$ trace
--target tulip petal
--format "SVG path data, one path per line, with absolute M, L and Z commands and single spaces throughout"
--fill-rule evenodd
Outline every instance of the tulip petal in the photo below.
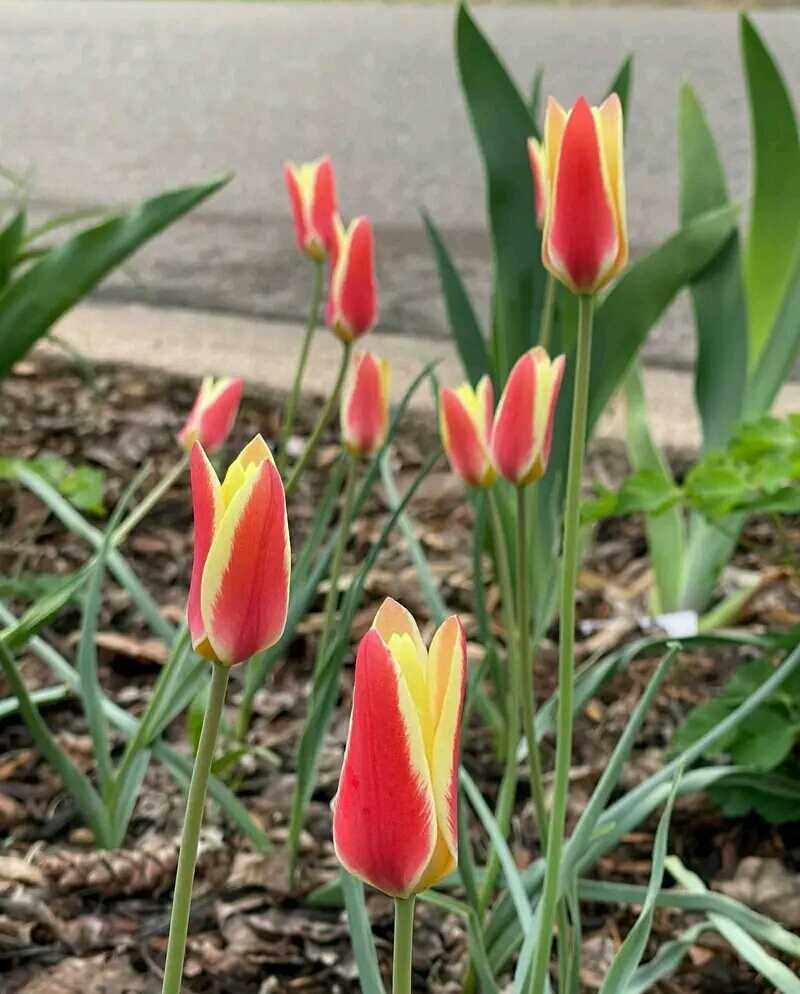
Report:
M 548 200 L 552 197 L 552 193 L 559 153 L 568 116 L 566 112 L 556 99 L 552 96 L 548 97 L 544 126 L 544 159 L 545 173 L 548 189 Z
M 190 475 L 194 522 L 194 557 L 187 606 L 187 621 L 193 646 L 200 654 L 214 659 L 213 652 L 208 645 L 201 609 L 201 585 L 203 573 L 214 534 L 222 514 L 223 509 L 220 484 L 216 474 L 201 445 L 197 442 L 192 447 L 190 459 Z
M 348 450 L 357 455 L 371 455 L 380 447 L 384 440 L 388 423 L 388 390 L 389 368 L 388 363 L 378 359 L 369 352 L 354 355 L 351 373 L 341 399 L 341 426 L 343 441 Z
M 335 330 L 344 340 L 353 340 L 368 332 L 377 322 L 377 290 L 375 281 L 373 239 L 369 218 L 361 217 L 353 221 L 340 245 L 338 261 L 334 271 L 331 288 L 332 301 L 330 310 Z
M 351 721 L 338 792 L 333 804 L 333 836 L 337 857 L 347 870 L 391 896 L 405 897 L 414 892 L 418 881 L 428 865 L 436 845 L 436 813 L 422 732 L 411 695 L 401 670 L 377 630 L 371 629 L 362 639 L 357 656 Z
M 313 193 L 311 204 L 311 225 L 321 238 L 327 251 L 331 251 L 335 241 L 334 219 L 337 212 L 337 202 L 332 162 L 328 156 L 318 162 L 315 169 Z
M 535 364 L 531 352 L 526 352 L 516 362 L 509 375 L 494 421 L 491 446 L 494 464 L 503 477 L 516 484 L 522 481 L 534 462 L 536 441 L 533 413 L 535 408 L 537 385 Z
M 547 193 L 547 187 L 544 151 L 541 145 L 535 138 L 531 137 L 528 141 L 528 152 L 534 188 L 534 198 L 536 218 L 538 227 L 542 227 L 546 213 Z
M 271 459 L 264 459 L 260 464 L 245 463 L 245 479 L 230 498 L 214 535 L 203 573 L 201 589 L 201 613 L 209 641 L 219 661 L 229 664 L 243 661 L 255 653 L 271 646 L 280 638 L 285 625 L 289 593 L 290 549 L 284 490 L 280 477 Z M 246 449 L 239 459 L 245 460 Z
M 627 261 L 628 253 L 626 202 L 624 176 L 624 128 L 621 102 L 617 94 L 613 92 L 595 112 L 601 142 L 604 170 L 616 216 L 616 224 L 619 235 L 619 249 L 614 265 L 615 270 L 621 269 Z
M 388 645 L 393 635 L 408 635 L 411 639 L 419 657 L 425 664 L 427 660 L 427 650 L 421 636 L 415 619 L 405 607 L 392 598 L 385 598 L 375 616 L 371 627 L 378 632 L 386 645 Z
M 440 403 L 440 427 L 444 446 L 454 471 L 468 483 L 474 486 L 480 485 L 485 470 L 486 456 L 485 448 L 478 431 L 478 426 L 465 408 L 456 391 L 445 387 L 441 392 Z
M 543 418 L 543 439 L 540 451 L 539 460 L 541 464 L 540 468 L 542 473 L 547 466 L 552 445 L 552 441 L 555 419 L 555 413 L 565 368 L 566 359 L 564 355 L 560 355 L 550 363 L 548 359 L 549 377 L 546 399 L 547 408 Z
M 294 163 L 286 162 L 284 166 L 284 176 L 291 203 L 297 247 L 303 252 L 307 250 L 308 228 L 308 220 L 306 216 L 304 198 L 299 179 L 298 169 Z
M 231 429 L 240 405 L 243 387 L 242 379 L 224 379 L 214 386 L 205 402 L 201 417 L 201 423 L 199 435 L 207 452 L 214 452 L 223 444 Z

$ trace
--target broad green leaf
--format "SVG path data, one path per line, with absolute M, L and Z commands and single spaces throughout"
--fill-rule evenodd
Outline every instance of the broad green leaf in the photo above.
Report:
M 82 465 L 67 473 L 60 482 L 59 487 L 60 492 L 78 509 L 97 515 L 102 515 L 106 512 L 103 499 L 105 484 L 105 473 L 101 468 L 87 465 Z
M 620 100 L 622 106 L 624 126 L 627 132 L 630 109 L 630 99 L 633 75 L 633 55 L 628 55 L 623 62 L 608 89 L 609 94 L 616 93 Z
M 749 368 L 754 368 L 768 339 L 798 261 L 798 239 L 800 231 L 800 185 L 796 182 L 800 171 L 800 142 L 795 114 L 786 84 L 769 51 L 749 18 L 742 14 L 740 22 L 740 40 L 747 84 L 753 139 L 754 189 L 751 220 L 744 267 L 749 317 Z
M 769 771 L 774 769 L 787 758 L 798 738 L 798 729 L 786 716 L 782 709 L 765 705 L 739 725 L 736 736 L 729 749 L 733 761 L 741 765 L 747 765 L 763 771 Z
M 362 883 L 343 870 L 339 879 L 347 913 L 349 930 L 354 955 L 358 969 L 359 984 L 362 994 L 386 994 L 381 976 L 374 942 L 366 909 Z
M 771 407 L 781 388 L 790 375 L 800 347 L 800 261 L 792 273 L 788 288 L 769 336 L 764 343 L 750 376 L 744 400 L 744 412 L 747 417 L 759 415 Z
M 0 376 L 4 375 L 48 330 L 57 319 L 97 285 L 106 274 L 122 262 L 138 247 L 220 188 L 229 180 L 225 178 L 163 194 L 145 202 L 133 209 L 69 239 L 44 255 L 20 276 L 9 283 L 0 295 Z
M 485 373 L 491 373 L 489 359 L 482 331 L 468 294 L 460 275 L 451 257 L 443 237 L 427 212 L 423 211 L 422 216 L 435 256 L 450 330 L 467 377 L 474 386 Z
M 725 783 L 711 788 L 709 792 L 712 801 L 717 804 L 725 817 L 740 819 L 753 810 L 770 824 L 783 824 L 800 820 L 800 796 L 788 797 L 772 792 L 770 788 L 769 779 L 762 776 L 762 783 L 758 785 L 731 784 Z
M 542 115 L 542 94 L 544 75 L 544 69 L 540 66 L 536 71 L 531 82 L 529 101 L 529 111 L 532 118 L 536 125 L 541 128 L 540 122 Z
M 7 284 L 17 258 L 17 254 L 25 234 L 26 216 L 25 210 L 20 209 L 0 232 L 0 291 Z
M 544 272 L 539 261 L 540 239 L 535 217 L 533 186 L 527 149 L 527 137 L 538 136 L 538 130 L 527 105 L 495 52 L 471 16 L 465 4 L 458 7 L 456 30 L 456 53 L 461 83 L 485 166 L 495 274 L 493 308 L 493 350 L 497 363 L 495 372 L 500 382 L 504 382 L 513 362 L 528 348 L 535 344 L 544 286 Z
M 765 682 L 774 673 L 774 667 L 767 659 L 758 659 L 741 664 L 735 671 L 724 687 L 721 696 L 726 702 L 730 702 L 732 706 L 745 700 Z
M 738 232 L 734 230 L 718 253 L 691 283 L 692 298 L 698 347 L 695 369 L 695 396 L 703 430 L 703 446 L 708 451 L 725 444 L 741 416 L 747 371 L 747 309 L 742 278 L 742 267 Z M 681 89 L 679 107 L 680 212 L 682 225 L 686 225 L 707 211 L 725 207 L 729 202 L 724 174 L 715 142 L 700 104 L 688 82 Z
M 679 609 L 695 610 L 701 612 L 707 608 L 715 589 L 721 571 L 730 560 L 736 548 L 745 519 L 744 514 L 736 514 L 712 523 L 699 513 L 691 515 L 689 530 L 689 539 L 686 551 L 679 604 Z

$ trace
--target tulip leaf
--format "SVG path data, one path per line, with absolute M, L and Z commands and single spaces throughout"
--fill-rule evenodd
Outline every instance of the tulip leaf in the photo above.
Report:
M 792 280 L 770 335 L 759 356 L 756 367 L 752 370 L 745 397 L 745 414 L 748 418 L 759 415 L 770 409 L 778 393 L 791 372 L 800 349 L 800 261 L 799 259 Z
M 623 62 L 608 89 L 609 94 L 616 93 L 619 98 L 622 107 L 623 115 L 623 122 L 626 132 L 627 130 L 629 109 L 633 72 L 633 55 L 628 55 Z
M 8 284 L 0 295 L 0 376 L 4 375 L 48 330 L 58 318 L 95 287 L 107 273 L 126 259 L 135 249 L 224 185 L 228 176 L 199 185 L 168 192 L 72 237 L 59 246 L 46 252 L 22 274 Z
M 462 86 L 485 168 L 495 276 L 494 281 L 492 349 L 496 364 L 495 373 L 503 383 L 514 361 L 536 342 L 545 278 L 540 262 L 540 237 L 536 223 L 533 187 L 527 150 L 527 137 L 538 136 L 538 129 L 527 104 L 495 52 L 462 2 L 459 6 L 456 27 L 457 62 Z
M 748 91 L 753 137 L 754 165 L 754 190 L 751 221 L 744 262 L 745 281 L 749 316 L 750 368 L 754 368 L 767 341 L 798 261 L 800 222 L 800 140 L 796 118 L 787 86 L 769 51 L 749 18 L 742 14 L 740 22 L 740 38 Z
M 748 333 L 747 328 L 747 309 L 743 287 L 739 234 L 735 229 L 719 252 L 691 283 L 691 289 L 698 348 L 695 369 L 695 396 L 702 424 L 704 449 L 708 451 L 726 444 L 741 417 L 747 372 Z M 688 83 L 681 88 L 679 108 L 679 146 L 681 221 L 685 226 L 706 212 L 726 206 L 729 202 L 724 173 L 715 142 L 698 99 Z
M 374 942 L 366 909 L 363 884 L 348 873 L 343 871 L 340 875 L 340 885 L 345 904 L 353 952 L 357 967 L 361 994 L 386 994 L 381 976 Z
M 19 249 L 22 243 L 25 233 L 26 215 L 24 210 L 19 210 L 10 221 L 0 232 L 0 291 L 6 285 L 16 262 Z
M 490 372 L 489 359 L 482 331 L 465 286 L 440 232 L 427 212 L 421 212 L 428 236 L 434 251 L 450 329 L 466 374 L 473 387 L 483 375 Z

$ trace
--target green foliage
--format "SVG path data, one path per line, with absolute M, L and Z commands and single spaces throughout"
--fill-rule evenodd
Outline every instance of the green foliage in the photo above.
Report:
M 17 478 L 17 471 L 21 465 L 25 465 L 30 471 L 37 474 L 53 487 L 77 509 L 101 516 L 107 512 L 104 503 L 105 473 L 101 467 L 84 464 L 74 467 L 66 460 L 54 454 L 46 454 L 33 459 L 23 460 L 0 458 L 0 479 L 12 480 Z
M 800 818 L 800 757 L 796 748 L 800 740 L 800 677 L 796 672 L 772 695 L 735 727 L 719 738 L 703 755 L 710 759 L 726 755 L 735 763 L 766 773 L 772 773 L 795 784 L 796 792 L 782 790 L 782 780 L 760 780 L 722 783 L 711 788 L 710 794 L 728 817 L 739 817 L 753 809 L 771 822 L 784 822 Z M 717 697 L 694 707 L 673 737 L 671 748 L 676 752 L 683 751 L 714 729 L 760 688 L 774 674 L 774 666 L 764 658 L 740 665 Z

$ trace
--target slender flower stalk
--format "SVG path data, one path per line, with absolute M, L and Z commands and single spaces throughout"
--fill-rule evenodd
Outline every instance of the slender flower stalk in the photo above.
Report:
M 223 708 L 230 668 L 222 663 L 214 663 L 208 701 L 187 799 L 185 817 L 176 877 L 162 990 L 162 994 L 181 994 L 182 979 L 192 891 L 201 825 L 209 776 Z
M 410 898 L 395 898 L 395 910 L 392 994 L 411 994 L 412 986 L 412 964 L 413 930 L 415 898 L 412 894 Z
M 316 259 L 315 264 L 314 283 L 304 337 L 291 391 L 287 400 L 280 440 L 280 447 L 281 457 L 285 462 L 285 447 L 292 434 L 294 425 L 298 400 L 310 349 L 311 342 L 319 322 L 319 313 L 322 300 L 324 285 L 325 264 L 323 259 Z
M 111 544 L 114 548 L 122 545 L 130 534 L 184 473 L 188 467 L 190 455 L 186 452 L 131 512 L 121 523 L 112 536 Z
M 556 294 L 556 281 L 553 275 L 548 272 L 545 285 L 545 289 L 540 324 L 538 344 L 547 351 L 549 351 L 554 321 Z
M 559 683 L 556 736 L 555 781 L 537 945 L 531 975 L 530 994 L 544 994 L 551 948 L 553 927 L 556 915 L 566 815 L 572 746 L 574 682 L 574 659 L 575 592 L 577 580 L 580 525 L 580 499 L 586 440 L 592 332 L 593 297 L 584 295 L 579 298 L 576 380 L 573 406 L 564 523 L 563 564 L 560 616 Z
M 316 449 L 322 435 L 338 405 L 339 396 L 348 368 L 352 343 L 348 341 L 343 342 L 341 362 L 334 387 L 325 404 L 322 411 L 301 455 L 293 467 L 285 488 L 287 497 L 292 493 Z

